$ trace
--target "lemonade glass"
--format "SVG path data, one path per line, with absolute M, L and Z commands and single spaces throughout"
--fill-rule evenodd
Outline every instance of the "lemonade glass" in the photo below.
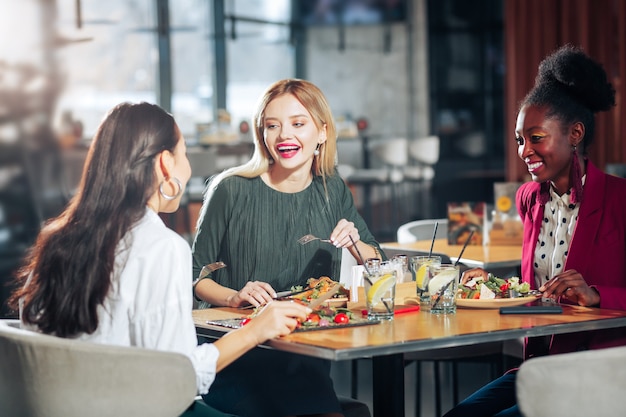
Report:
M 392 320 L 394 315 L 395 293 L 397 278 L 397 270 L 391 267 L 387 268 L 382 267 L 378 270 L 363 273 L 366 304 L 368 320 Z
M 451 314 L 456 312 L 456 295 L 458 290 L 460 271 L 458 265 L 448 264 L 439 264 L 431 267 L 433 275 L 429 283 L 430 303 L 430 312 L 434 314 Z
M 434 255 L 432 256 L 414 256 L 410 258 L 411 270 L 413 275 L 413 279 L 416 283 L 417 294 L 420 300 L 420 304 L 424 307 L 429 306 L 430 300 L 428 289 L 428 284 L 432 276 L 432 271 L 430 266 L 441 265 L 441 257 Z

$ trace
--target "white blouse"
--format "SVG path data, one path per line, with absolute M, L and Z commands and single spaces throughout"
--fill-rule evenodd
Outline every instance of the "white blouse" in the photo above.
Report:
M 198 345 L 192 314 L 192 258 L 189 244 L 179 235 L 167 227 L 154 211 L 146 208 L 146 214 L 125 237 L 118 248 L 111 291 L 99 309 L 99 326 L 93 334 L 83 334 L 78 339 L 97 343 L 148 348 L 157 350 L 179 352 L 189 357 L 196 372 L 197 385 L 199 394 L 206 394 L 215 378 L 219 350 L 211 343 Z
M 571 203 L 569 191 L 560 197 L 550 186 L 550 198 L 545 207 L 544 214 L 535 252 L 534 260 L 535 282 L 538 288 L 556 275 L 563 271 L 564 265 L 567 257 L 570 244 L 575 228 L 578 217 L 578 213 L 580 205 Z

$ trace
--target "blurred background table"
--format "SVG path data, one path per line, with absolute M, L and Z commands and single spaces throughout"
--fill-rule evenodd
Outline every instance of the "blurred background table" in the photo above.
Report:
M 521 246 L 481 245 L 468 245 L 463 253 L 462 258 L 458 261 L 469 267 L 480 267 L 487 270 L 498 269 L 519 269 L 521 265 L 521 260 L 522 250 Z M 421 240 L 416 242 L 406 243 L 390 242 L 381 244 L 382 249 L 388 254 L 395 254 L 402 253 L 410 256 L 424 254 L 428 254 L 432 243 L 432 240 Z M 433 253 L 448 256 L 453 263 L 457 260 L 462 249 L 462 245 L 449 245 L 447 239 L 436 239 L 433 248 Z

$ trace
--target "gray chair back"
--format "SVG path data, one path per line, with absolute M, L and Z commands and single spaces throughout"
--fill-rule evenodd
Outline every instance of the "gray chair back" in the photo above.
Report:
M 448 226 L 448 218 L 442 218 L 440 219 L 430 219 L 418 220 L 403 224 L 397 229 L 397 241 L 400 243 L 408 243 L 420 240 L 428 240 L 432 239 L 435 223 L 438 224 L 437 228 L 436 239 L 440 239 L 447 238 Z
M 103 417 L 107 416 L 142 417 L 173 417 L 181 415 L 194 400 L 197 391 L 195 372 L 190 360 L 182 354 L 131 347 L 111 346 L 55 337 L 17 328 L 14 321 L 0 320 L 0 416 L 38 417 Z
M 524 362 L 519 369 L 516 380 L 516 388 L 517 402 L 523 415 L 527 417 L 613 416 L 623 415 L 626 405 L 626 397 L 623 390 L 626 385 L 626 371 L 623 364 L 626 359 L 626 346 L 554 355 L 532 358 Z

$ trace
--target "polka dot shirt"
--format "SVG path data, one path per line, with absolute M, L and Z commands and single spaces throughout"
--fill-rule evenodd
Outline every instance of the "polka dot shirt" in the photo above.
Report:
M 544 214 L 535 252 L 534 262 L 535 282 L 538 288 L 551 278 L 563 271 L 571 240 L 578 217 L 580 203 L 574 204 L 570 202 L 571 189 L 560 197 L 550 186 L 550 197 L 545 206 Z M 582 180 L 584 186 L 585 177 Z

